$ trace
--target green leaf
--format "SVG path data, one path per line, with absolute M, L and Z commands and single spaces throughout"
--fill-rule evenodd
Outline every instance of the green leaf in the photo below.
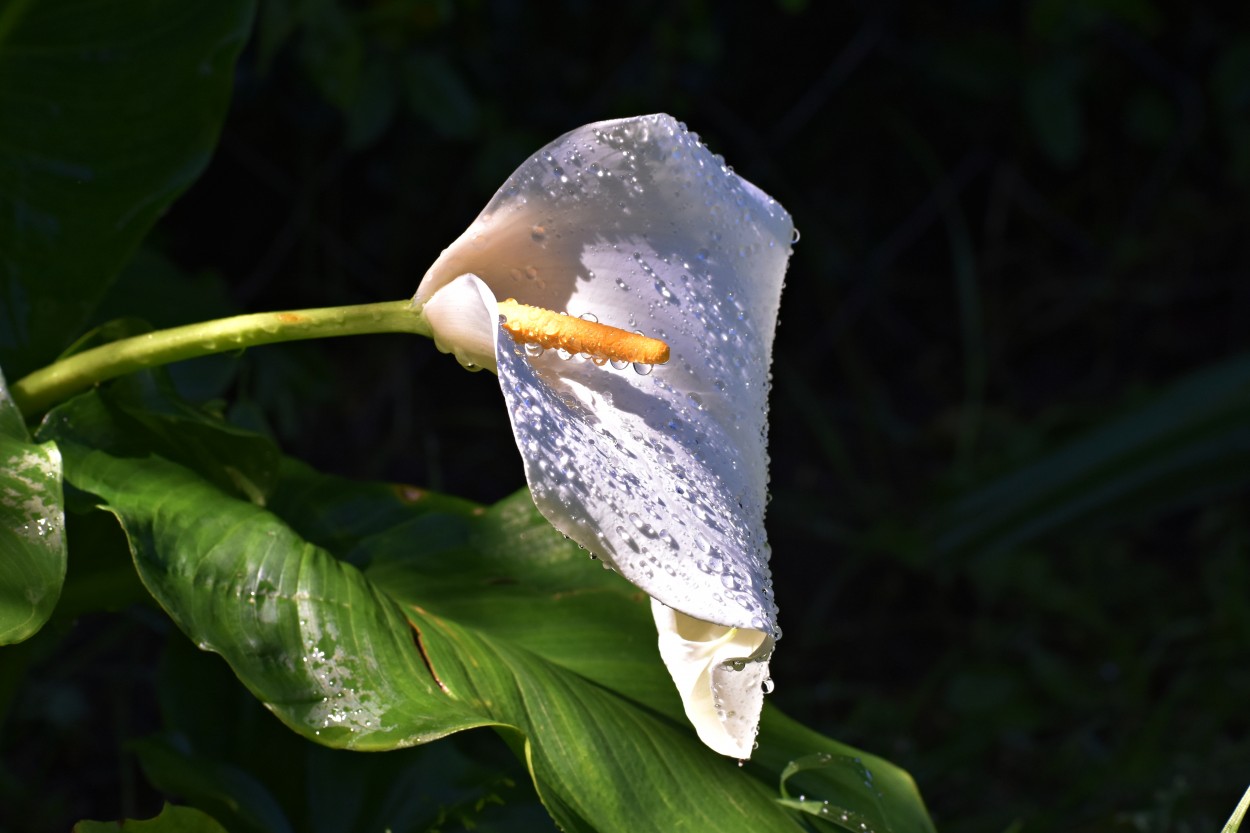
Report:
M 171 805 L 166 803 L 160 814 L 154 818 L 146 820 L 135 820 L 131 819 L 120 822 L 80 821 L 73 828 L 74 833 L 137 833 L 227 833 L 226 829 L 210 816 L 194 808 Z
M 824 737 L 776 711 L 766 708 L 756 760 L 774 771 L 780 770 L 780 803 L 854 833 L 885 830 L 898 831 L 934 831 L 933 825 L 915 783 L 908 773 L 885 760 Z
M 645 596 L 614 573 L 595 567 L 587 554 L 555 532 L 536 510 L 525 490 L 485 510 L 469 511 L 460 503 L 432 512 L 429 502 L 437 498 L 423 493 L 403 512 L 392 507 L 380 524 L 360 524 L 365 493 L 379 487 L 363 484 L 350 485 L 303 468 L 287 468 L 277 494 L 297 494 L 300 499 L 284 506 L 285 516 L 305 530 L 323 513 L 318 493 L 355 508 L 357 544 L 343 539 L 341 546 L 353 546 L 353 560 L 368 564 L 366 576 L 393 597 L 480 633 L 522 648 L 685 726 L 681 703 L 656 651 L 654 627 Z M 891 763 L 812 732 L 774 709 L 766 708 L 753 765 L 780 774 L 796 759 L 820 755 L 836 763 L 796 779 L 807 795 L 834 812 L 823 815 L 832 822 L 844 814 L 877 830 L 914 831 L 933 830 L 922 800 L 911 777 Z M 377 494 L 379 506 L 393 502 L 395 496 Z M 381 521 L 380 510 L 367 513 Z
M 4 377 L 0 373 L 0 646 L 23 641 L 38 631 L 52 614 L 60 595 L 66 572 L 66 547 L 64 505 L 61 481 L 61 456 L 55 442 L 32 443 L 20 413 L 9 396 Z
M 72 484 L 104 498 L 127 532 L 138 571 L 147 588 L 199 647 L 223 654 L 241 680 L 289 726 L 326 744 L 361 749 L 393 748 L 434 739 L 453 731 L 490 723 L 440 690 L 431 677 L 399 611 L 353 568 L 303 540 L 269 511 L 224 492 L 184 468 L 159 458 L 127 459 L 76 449 L 71 456 Z
M 265 437 L 239 428 L 180 399 L 162 369 L 128 375 L 112 383 L 106 390 L 77 397 L 51 412 L 40 425 L 39 437 L 51 437 L 89 447 L 108 448 L 121 455 L 157 454 L 196 469 L 213 484 L 263 504 L 276 479 L 281 457 L 275 445 Z
M 291 833 L 292 828 L 281 809 L 270 794 L 251 775 L 234 767 L 202 759 L 180 748 L 171 740 L 161 737 L 151 737 L 129 744 L 129 748 L 137 755 L 149 781 L 165 793 L 177 795 L 194 804 L 211 808 L 214 817 L 225 820 L 233 831 L 245 831 L 249 833 Z
M 280 724 L 238 681 L 220 657 L 196 650 L 181 634 L 172 634 L 160 667 L 158 692 L 167 733 L 153 740 L 196 767 L 179 767 L 199 793 L 219 791 L 216 774 L 229 771 L 233 778 L 248 777 L 254 794 L 258 787 L 281 806 L 286 820 L 268 825 L 272 830 L 284 826 L 309 833 L 375 833 L 382 830 L 419 831 L 462 829 L 444 820 L 455 819 L 465 830 L 549 830 L 550 822 L 518 761 L 488 733 L 472 733 L 382 755 L 364 755 L 311 743 Z M 235 831 L 248 827 L 233 811 L 197 797 L 193 801 Z M 185 787 L 175 792 L 191 800 L 192 790 Z M 161 773 L 150 772 L 153 783 L 163 784 Z M 241 799 L 231 804 L 245 810 Z
M 231 92 L 233 63 L 249 32 L 253 11 L 252 0 L 219 0 L 209 3 L 133 0 L 102 3 L 91 0 L 11 0 L 0 9 L 0 293 L 0 364 L 19 376 L 53 359 L 81 328 L 108 285 L 152 224 L 204 169 L 214 148 Z
M 45 423 L 52 437 L 62 425 L 69 483 L 98 496 L 123 525 L 144 584 L 196 644 L 221 654 L 244 684 L 287 725 L 322 744 L 361 750 L 406 747 L 474 726 L 496 726 L 526 764 L 547 810 L 565 830 L 729 829 L 749 817 L 755 830 L 802 830 L 798 817 L 776 800 L 779 775 L 793 759 L 819 752 L 860 761 L 863 768 L 827 768 L 806 789 L 883 831 L 930 830 L 928 818 L 909 776 L 889 764 L 802 729 L 775 711 L 767 713 L 755 761 L 744 768 L 705 749 L 689 727 L 659 657 L 646 597 L 618 576 L 601 569 L 541 518 L 524 492 L 486 509 L 415 491 L 329 478 L 287 460 L 261 506 L 194 469 L 211 469 L 202 457 L 186 456 L 188 468 L 142 451 L 169 440 L 143 420 L 107 425 L 123 408 L 88 407 L 96 392 L 60 406 Z M 89 437 L 112 453 L 88 448 L 76 440 Z

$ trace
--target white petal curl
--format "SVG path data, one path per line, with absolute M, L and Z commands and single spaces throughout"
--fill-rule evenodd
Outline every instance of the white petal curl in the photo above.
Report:
M 674 610 L 653 599 L 652 608 L 659 635 L 659 650 L 681 696 L 685 712 L 701 740 L 717 753 L 741 759 L 749 758 L 753 749 L 766 686 L 770 685 L 768 663 L 774 640 L 758 631 L 721 626 L 701 621 Z
M 496 320 L 498 313 L 496 299 L 487 286 L 473 275 L 463 275 L 445 285 L 426 302 L 423 311 L 433 333 L 436 346 L 443 352 L 451 353 L 463 364 L 498 372 L 495 357 L 496 347 Z
M 780 292 L 794 231 L 790 216 L 768 196 L 735 174 L 671 116 L 649 116 L 587 125 L 561 137 L 528 160 L 508 179 L 475 222 L 433 264 L 416 292 L 440 344 L 463 360 L 489 367 L 484 332 L 494 335 L 494 359 L 535 503 L 548 520 L 663 605 L 702 623 L 756 633 L 740 637 L 771 649 L 777 629 L 765 530 L 768 371 Z M 496 297 L 597 318 L 601 322 L 666 340 L 673 358 L 646 375 L 546 353 L 530 356 L 497 323 Z M 741 687 L 744 720 L 758 720 L 760 680 L 746 681 L 765 665 L 755 662 L 719 684 Z

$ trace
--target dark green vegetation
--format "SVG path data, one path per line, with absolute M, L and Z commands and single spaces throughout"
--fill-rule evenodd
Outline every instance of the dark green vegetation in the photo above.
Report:
M 1160 3 L 1045 0 L 1025 5 L 893 3 L 852 5 L 655 3 L 608 11 L 589 3 L 265 2 L 249 33 L 246 9 L 199 18 L 182 4 L 64 2 L 75 14 L 37 16 L 64 54 L 21 48 L 35 0 L 0 7 L 0 236 L 54 243 L 0 255 L 0 364 L 10 381 L 51 360 L 89 327 L 121 319 L 93 338 L 249 311 L 400 299 L 524 156 L 571 126 L 659 109 L 678 116 L 792 212 L 803 235 L 791 264 L 774 367 L 770 533 L 785 637 L 773 662 L 774 705 L 827 735 L 883 755 L 913 773 L 940 830 L 1217 830 L 1250 779 L 1250 611 L 1250 284 L 1246 283 L 1250 172 L 1250 41 L 1210 3 L 1167 12 Z M 13 830 L 63 829 L 73 819 L 155 816 L 164 794 L 207 811 L 233 830 L 455 829 L 467 818 L 508 831 L 548 826 L 524 768 L 489 729 L 382 756 L 310 745 L 263 710 L 216 656 L 196 651 L 139 585 L 119 527 L 80 491 L 91 480 L 172 476 L 167 458 L 246 509 L 256 488 L 305 541 L 355 564 L 337 580 L 382 586 L 451 625 L 427 628 L 430 652 L 465 627 L 502 660 L 575 652 L 531 671 L 547 691 L 594 699 L 618 689 L 647 704 L 668 752 L 620 764 L 639 782 L 695 751 L 645 661 L 623 683 L 579 644 L 535 629 L 527 646 L 474 620 L 479 602 L 520 617 L 550 585 L 488 584 L 490 596 L 458 597 L 436 558 L 525 504 L 512 497 L 479 519 L 460 503 L 326 481 L 255 436 L 223 427 L 149 377 L 77 401 L 33 437 L 63 443 L 69 488 L 69 575 L 52 621 L 31 640 L 0 650 L 0 823 Z M 332 475 L 414 484 L 490 504 L 524 485 L 494 380 L 467 374 L 423 340 L 393 336 L 277 347 L 170 368 L 179 395 L 275 439 L 282 452 Z M 78 155 L 84 145 L 101 158 L 94 201 L 61 198 L 59 214 L 13 203 L 15 188 L 67 176 L 40 161 Z M 802 729 L 767 714 L 759 764 L 702 778 L 739 778 L 775 795 L 779 773 L 803 748 Z M 595 570 L 578 571 L 622 615 L 620 664 L 645 640 L 628 595 Z M 535 720 L 503 701 L 453 717 L 464 725 Z M 118 500 L 116 512 L 155 542 L 172 531 Z M 176 618 L 229 627 L 211 612 L 180 608 L 176 594 L 161 599 Z M 0 409 L 0 450 L 33 441 Z M 92 79 L 91 91 L 49 69 L 67 60 Z M 253 690 L 269 691 L 263 670 L 235 667 Z M 50 112 L 75 112 L 74 123 L 39 133 Z M 145 66 L 109 60 L 125 47 L 147 55 Z M 572 601 L 569 632 L 591 641 Z M 587 566 L 552 535 L 551 550 Z M 556 789 L 569 819 L 584 811 Z

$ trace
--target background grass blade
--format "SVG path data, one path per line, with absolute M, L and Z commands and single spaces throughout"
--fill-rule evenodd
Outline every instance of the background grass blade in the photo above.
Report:
M 984 484 L 954 502 L 942 516 L 934 533 L 936 554 L 991 557 L 1064 527 L 1100 519 L 1105 522 L 1128 515 L 1141 515 L 1158 506 L 1200 501 L 1250 481 L 1250 356 L 1243 355 L 1187 376 L 1153 399 L 1031 463 Z

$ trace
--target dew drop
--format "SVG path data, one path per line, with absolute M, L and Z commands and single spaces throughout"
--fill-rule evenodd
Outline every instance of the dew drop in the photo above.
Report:
M 542 345 L 533 343 L 528 343 L 524 345 L 525 355 L 536 358 L 542 355 L 546 351 Z
M 652 373 L 653 367 L 651 364 L 637 362 L 633 362 L 633 368 L 635 373 L 641 376 L 646 376 Z
M 547 234 L 545 227 L 541 225 L 534 225 L 531 230 L 531 239 L 535 242 L 544 242 L 546 238 Z
M 771 678 L 765 678 L 761 684 L 761 688 L 764 694 L 771 694 L 775 689 L 775 684 Z
M 800 234 L 799 229 L 795 228 L 792 235 L 792 244 L 797 244 L 800 239 Z

